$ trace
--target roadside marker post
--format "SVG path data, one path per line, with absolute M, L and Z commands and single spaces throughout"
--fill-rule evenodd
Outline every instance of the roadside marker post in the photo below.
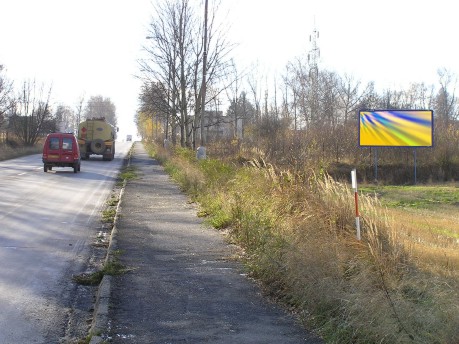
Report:
M 354 190 L 355 210 L 356 232 L 357 230 L 357 240 L 361 240 L 360 225 L 360 220 L 358 202 L 358 191 L 357 184 L 356 169 L 351 170 L 352 187 Z

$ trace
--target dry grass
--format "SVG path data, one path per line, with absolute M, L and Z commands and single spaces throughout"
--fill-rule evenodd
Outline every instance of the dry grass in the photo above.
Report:
M 314 195 L 324 201 L 323 206 L 333 221 L 324 221 L 332 224 L 329 231 L 338 230 L 336 235 L 328 238 L 335 245 L 324 244 L 319 241 L 305 247 L 309 240 L 298 240 L 303 247 L 298 254 L 309 252 L 322 252 L 325 246 L 329 256 L 321 259 L 335 262 L 336 268 L 327 265 L 322 271 L 333 271 L 333 278 L 323 273 L 321 279 L 335 280 L 336 286 L 326 292 L 337 300 L 341 299 L 337 322 L 333 325 L 345 330 L 337 339 L 332 336 L 331 341 L 344 342 L 346 337 L 352 334 L 350 342 L 358 342 L 411 343 L 455 343 L 459 337 L 459 302 L 458 298 L 459 278 L 457 272 L 457 241 L 446 240 L 442 235 L 433 234 L 430 226 L 422 228 L 418 224 L 427 221 L 432 225 L 439 225 L 443 228 L 457 229 L 457 224 L 446 220 L 442 212 L 435 215 L 435 211 L 428 211 L 428 220 L 418 212 L 410 212 L 385 208 L 372 197 L 364 196 L 360 197 L 363 226 L 362 242 L 356 242 L 351 231 L 352 236 L 343 234 L 352 222 L 350 218 L 353 201 L 351 192 L 348 187 L 327 178 L 317 182 L 319 192 Z M 296 269 L 295 278 L 302 275 L 301 269 Z M 323 294 L 324 286 L 320 286 L 319 300 Z M 330 317 L 324 324 L 326 330 L 329 325 Z M 318 213 L 317 209 L 311 209 L 311 213 Z
M 42 145 L 38 145 L 33 147 L 24 147 L 12 148 L 9 146 L 5 144 L 0 144 L 0 161 L 19 157 L 27 155 L 41 153 L 42 149 Z
M 175 156 L 172 170 L 181 181 L 188 180 L 184 185 L 196 185 L 192 190 L 194 196 L 200 203 L 210 222 L 229 228 L 233 238 L 247 251 L 247 264 L 253 276 L 264 282 L 266 292 L 302 316 L 307 326 L 316 329 L 328 343 L 459 343 L 459 277 L 457 271 L 459 260 L 457 236 L 458 227 L 453 208 L 443 207 L 439 213 L 433 208 L 416 211 L 385 207 L 371 195 L 361 195 L 359 200 L 362 217 L 362 241 L 355 238 L 354 196 L 348 185 L 337 182 L 325 175 L 294 176 L 288 171 L 278 171 L 262 159 L 251 160 L 244 168 L 218 168 L 217 162 L 198 163 L 189 157 L 185 159 Z M 223 179 L 221 171 L 227 171 Z
M 433 210 L 421 210 L 389 209 L 388 212 L 393 217 L 394 221 L 393 227 L 398 229 L 399 233 L 399 239 L 415 264 L 421 268 L 432 273 L 446 276 L 456 274 L 459 279 L 459 223 L 457 220 L 457 206 L 456 209 L 452 208 L 446 213 L 443 207 L 437 212 Z

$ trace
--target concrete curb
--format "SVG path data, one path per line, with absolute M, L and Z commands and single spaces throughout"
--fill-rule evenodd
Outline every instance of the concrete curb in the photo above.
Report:
M 108 311 L 110 296 L 111 284 L 112 276 L 104 275 L 97 291 L 92 323 L 90 331 L 91 339 L 89 344 L 98 344 L 103 342 L 103 338 L 100 336 L 103 331 L 107 330 L 108 324 Z M 113 251 L 116 250 L 116 235 L 117 231 L 116 224 L 122 195 L 124 188 L 124 184 L 120 194 L 120 200 L 118 204 L 115 220 L 115 224 L 111 233 L 105 261 L 107 263 Z
M 107 329 L 108 321 L 108 310 L 110 294 L 111 280 L 112 276 L 104 276 L 99 286 L 94 311 L 93 320 L 91 328 L 90 333 L 93 334 L 90 341 L 90 344 L 98 344 L 103 342 L 103 338 L 100 336 L 101 332 Z
M 108 313 L 110 296 L 112 276 L 104 275 L 97 291 L 92 322 L 89 335 L 91 336 L 90 344 L 98 344 L 106 342 L 101 335 L 101 334 L 108 329 Z M 118 219 L 121 207 L 122 199 L 126 185 L 126 180 L 124 180 L 119 195 L 119 201 L 117 205 L 115 218 L 114 219 L 114 224 L 111 232 L 105 260 L 105 264 L 109 261 L 112 252 L 114 252 L 117 248 L 117 243 L 116 239 Z M 129 166 L 131 162 L 131 152 L 129 152 L 128 162 L 127 166 Z

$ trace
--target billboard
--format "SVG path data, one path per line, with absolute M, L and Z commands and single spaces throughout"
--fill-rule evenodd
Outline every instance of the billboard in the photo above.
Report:
M 366 147 L 433 147 L 433 110 L 359 110 L 359 145 Z

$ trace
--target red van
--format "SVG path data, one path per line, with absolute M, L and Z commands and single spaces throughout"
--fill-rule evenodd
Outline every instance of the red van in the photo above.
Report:
M 80 169 L 80 164 L 81 160 L 78 142 L 75 136 L 70 133 L 52 133 L 47 135 L 43 148 L 42 160 L 44 165 L 44 172 L 46 172 L 54 167 L 72 167 L 76 174 Z

